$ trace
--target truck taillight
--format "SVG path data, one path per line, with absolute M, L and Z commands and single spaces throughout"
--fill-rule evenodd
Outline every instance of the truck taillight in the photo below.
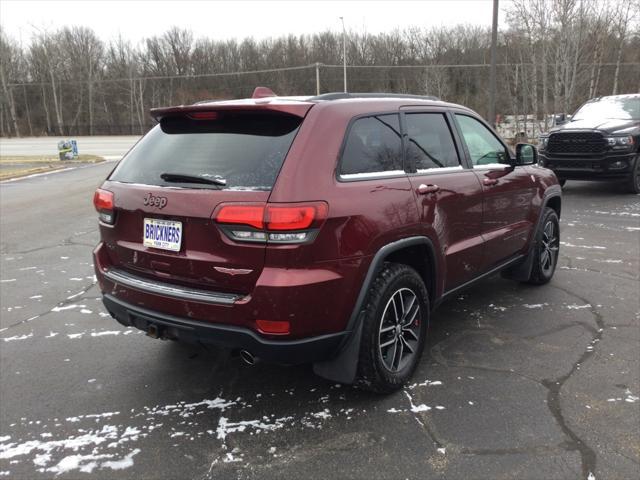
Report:
M 249 204 L 224 204 L 214 211 L 214 218 L 228 236 L 237 241 L 246 241 L 276 243 L 304 243 L 311 240 L 328 215 L 328 205 L 324 202 L 307 202 L 292 204 L 265 204 L 261 205 Z
M 95 192 L 93 202 L 101 221 L 108 224 L 113 224 L 115 219 L 114 208 L 114 195 L 112 192 L 98 188 Z

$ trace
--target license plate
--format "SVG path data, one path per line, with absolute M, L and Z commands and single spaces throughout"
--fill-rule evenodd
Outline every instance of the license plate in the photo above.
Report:
M 173 251 L 179 251 L 181 247 L 182 233 L 182 222 L 155 219 L 144 218 L 143 241 L 143 246 Z

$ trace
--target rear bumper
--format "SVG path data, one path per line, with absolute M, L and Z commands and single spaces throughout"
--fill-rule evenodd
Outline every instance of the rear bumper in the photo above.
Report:
M 626 154 L 617 154 L 586 157 L 572 156 L 555 156 L 542 152 L 539 156 L 541 165 L 554 171 L 554 172 L 559 179 L 579 180 L 612 180 L 629 178 L 632 174 L 637 156 L 637 152 Z
M 352 286 L 357 282 L 360 269 L 368 265 L 362 258 L 345 261 L 325 262 L 302 269 L 265 267 L 252 292 L 243 295 L 206 290 L 196 283 L 190 287 L 132 274 L 111 263 L 106 242 L 101 242 L 94 251 L 94 264 L 97 280 L 108 310 L 122 324 L 148 331 L 149 326 L 159 327 L 166 336 L 187 342 L 206 343 L 233 349 L 244 349 L 265 360 L 285 364 L 312 362 L 329 359 L 336 351 L 349 331 L 347 324 L 358 292 Z M 290 325 L 290 334 L 271 334 L 262 332 L 257 325 L 257 319 L 278 321 L 287 320 Z
M 249 329 L 235 326 L 206 323 L 170 315 L 131 305 L 118 299 L 106 293 L 103 297 L 103 303 L 111 315 L 122 325 L 134 327 L 147 332 L 150 327 L 155 327 L 160 336 L 190 343 L 202 343 L 235 350 L 247 350 L 256 357 L 269 362 L 288 365 L 315 362 L 328 359 L 335 355 L 348 332 L 342 332 L 302 339 L 281 341 L 266 339 Z

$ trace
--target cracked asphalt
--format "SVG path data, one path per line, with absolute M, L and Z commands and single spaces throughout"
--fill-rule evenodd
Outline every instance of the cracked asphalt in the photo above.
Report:
M 595 479 L 638 479 L 640 475 L 640 196 L 625 195 L 617 185 L 569 182 L 565 188 L 561 227 L 561 259 L 552 283 L 541 287 L 524 286 L 495 276 L 442 305 L 433 317 L 427 348 L 411 384 L 398 393 L 383 398 L 315 378 L 309 367 L 284 368 L 261 364 L 251 367 L 221 351 L 207 351 L 152 339 L 116 323 L 104 312 L 95 283 L 90 253 L 97 240 L 97 225 L 91 202 L 93 191 L 114 164 L 105 164 L 0 185 L 0 478 L 34 479 L 41 478 L 152 479 L 300 478 Z

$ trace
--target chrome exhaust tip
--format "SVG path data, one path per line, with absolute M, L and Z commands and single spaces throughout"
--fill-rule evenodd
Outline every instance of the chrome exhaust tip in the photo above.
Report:
M 254 365 L 256 364 L 258 360 L 253 354 L 246 350 L 241 350 L 239 354 L 241 358 L 246 364 L 250 365 Z

